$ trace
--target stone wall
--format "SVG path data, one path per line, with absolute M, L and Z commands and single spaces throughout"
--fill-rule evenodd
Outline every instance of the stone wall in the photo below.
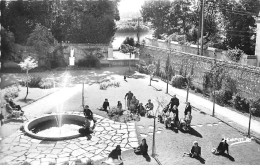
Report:
M 160 48 L 146 45 L 141 47 L 140 52 L 140 59 L 144 60 L 148 62 L 150 58 L 155 64 L 160 58 L 161 68 L 164 68 L 168 53 L 170 56 L 171 63 L 175 71 L 175 74 L 178 74 L 183 65 L 183 70 L 186 74 L 190 74 L 193 65 L 194 78 L 193 85 L 201 89 L 203 88 L 203 77 L 204 73 L 210 70 L 214 63 L 214 59 L 209 57 L 200 56 L 192 54 L 176 51 L 171 51 L 171 52 L 167 49 Z M 225 67 L 231 78 L 233 78 L 237 83 L 238 93 L 242 96 L 246 98 L 260 98 L 260 68 L 258 67 L 243 65 L 237 63 L 220 60 L 216 60 L 216 64 Z
M 184 52 L 194 54 L 196 55 L 198 52 L 198 47 L 200 50 L 200 46 L 195 45 L 191 44 L 192 45 L 182 45 L 175 41 L 172 41 L 169 43 L 164 40 L 156 39 L 154 38 L 150 38 L 146 37 L 145 40 L 145 44 L 148 45 L 165 49 L 169 49 L 169 48 L 176 51 Z M 226 57 L 226 53 L 227 51 L 210 47 L 207 47 L 209 48 L 203 50 L 203 56 L 214 58 L 215 57 L 214 52 L 216 55 L 216 59 L 224 60 L 225 61 L 229 59 Z M 241 64 L 249 65 L 253 65 L 253 66 L 257 65 L 257 58 L 255 57 L 250 57 L 250 59 L 248 62 L 248 55 L 244 54 L 239 62 Z
M 76 66 L 79 61 L 80 60 L 85 59 L 87 56 L 92 55 L 97 56 L 95 57 L 100 57 L 100 59 L 107 59 L 108 55 L 108 51 L 109 45 L 105 44 L 70 44 L 67 43 L 63 44 L 64 48 L 63 52 L 65 61 L 67 64 L 68 66 L 69 64 L 69 62 L 70 52 L 73 47 L 74 50 L 75 64 Z

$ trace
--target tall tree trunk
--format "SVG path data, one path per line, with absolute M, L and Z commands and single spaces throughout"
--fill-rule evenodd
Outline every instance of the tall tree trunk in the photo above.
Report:
M 151 86 L 152 76 L 151 74 L 150 76 L 150 85 L 148 86 Z
M 188 78 L 187 87 L 187 91 L 186 102 L 188 102 L 189 91 L 189 87 L 190 83 Z
M 169 79 L 169 75 L 167 73 L 167 83 L 166 94 L 168 94 L 168 87 Z
M 26 70 L 27 77 L 26 81 L 26 85 L 27 89 L 25 98 L 24 99 L 25 101 L 28 95 L 28 82 L 29 78 L 28 74 L 28 70 Z

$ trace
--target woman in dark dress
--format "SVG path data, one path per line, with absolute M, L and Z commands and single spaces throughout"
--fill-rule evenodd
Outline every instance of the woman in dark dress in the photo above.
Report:
M 112 158 L 114 160 L 118 159 L 116 160 L 122 160 L 121 155 L 121 150 L 120 145 L 117 145 L 115 149 L 111 151 L 111 152 L 108 157 L 108 158 Z
M 136 148 L 134 150 L 135 154 L 140 155 L 140 154 L 143 155 L 148 155 L 147 151 L 148 153 L 148 146 L 146 142 L 146 139 L 143 139 L 141 144 Z

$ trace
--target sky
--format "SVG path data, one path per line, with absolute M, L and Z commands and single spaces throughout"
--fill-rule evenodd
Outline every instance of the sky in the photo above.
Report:
M 141 8 L 142 5 L 144 4 L 145 0 L 121 0 L 118 6 L 119 11 L 120 13 L 120 17 L 123 18 L 133 14 L 135 15 L 139 14 L 141 16 L 140 12 L 139 12 Z

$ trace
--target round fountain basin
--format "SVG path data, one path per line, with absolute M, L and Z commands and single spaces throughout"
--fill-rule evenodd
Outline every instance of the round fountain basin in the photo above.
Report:
M 24 129 L 27 134 L 28 135 L 34 138 L 42 140 L 64 140 L 69 139 L 76 138 L 81 136 L 78 131 L 83 125 L 85 122 L 85 118 L 81 116 L 75 115 L 65 114 L 61 114 L 63 115 L 49 115 L 37 118 L 25 124 Z

